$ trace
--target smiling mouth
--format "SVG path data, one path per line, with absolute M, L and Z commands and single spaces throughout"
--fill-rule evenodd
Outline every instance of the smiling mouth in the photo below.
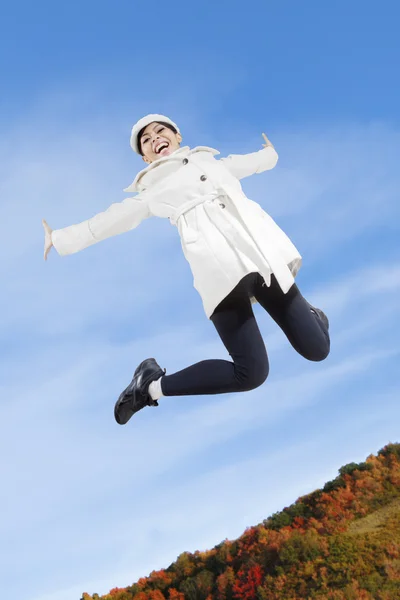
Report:
M 168 142 L 163 142 L 155 149 L 155 153 L 158 154 L 159 154 L 164 150 L 170 147 Z

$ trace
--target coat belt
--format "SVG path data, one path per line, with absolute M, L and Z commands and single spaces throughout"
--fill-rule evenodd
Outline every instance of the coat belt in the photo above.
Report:
M 200 195 L 184 203 L 177 208 L 174 213 L 170 218 L 171 225 L 176 225 L 176 224 L 180 217 L 199 205 L 209 201 L 213 201 L 217 198 L 223 195 L 227 195 L 222 191 L 214 191 L 207 194 Z
M 284 294 L 288 291 L 294 282 L 293 276 L 288 266 L 279 255 L 273 245 L 263 236 L 259 237 L 253 232 L 253 228 L 248 226 L 247 219 L 238 206 L 236 206 L 240 217 L 239 221 L 240 227 L 237 226 L 236 219 L 232 218 L 228 211 L 223 211 L 215 205 L 214 200 L 220 197 L 230 197 L 229 190 L 225 191 L 223 189 L 197 196 L 179 206 L 170 218 L 171 224 L 175 225 L 180 217 L 202 203 L 214 224 L 229 242 L 232 246 L 236 248 L 249 258 L 256 265 L 266 284 L 270 285 L 271 274 L 273 272 Z

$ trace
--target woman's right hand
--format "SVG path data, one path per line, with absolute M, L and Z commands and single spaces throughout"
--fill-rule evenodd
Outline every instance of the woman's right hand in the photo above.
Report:
M 44 254 L 44 260 L 47 260 L 47 256 L 53 245 L 52 240 L 51 233 L 52 235 L 52 230 L 44 219 L 42 219 L 42 223 L 45 231 Z

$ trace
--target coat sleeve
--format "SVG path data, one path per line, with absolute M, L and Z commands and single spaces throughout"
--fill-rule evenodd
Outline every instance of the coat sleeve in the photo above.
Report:
M 241 179 L 257 173 L 272 169 L 276 166 L 278 159 L 278 155 L 276 151 L 273 147 L 269 146 L 256 152 L 243 155 L 229 155 L 228 157 L 219 159 L 235 178 Z
M 65 228 L 52 231 L 52 243 L 59 255 L 63 256 L 75 253 L 84 249 L 107 238 L 124 233 L 137 227 L 142 221 L 150 216 L 150 214 L 147 201 L 137 196 L 133 198 L 128 198 L 119 203 L 114 203 L 106 210 L 83 222 L 69 226 Z

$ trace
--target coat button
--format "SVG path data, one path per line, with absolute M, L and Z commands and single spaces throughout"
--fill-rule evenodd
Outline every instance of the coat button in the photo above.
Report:
M 184 165 L 188 164 L 188 160 L 186 157 L 184 160 L 183 158 L 183 163 Z
M 225 204 L 221 203 L 220 202 L 220 206 L 223 210 L 225 208 Z
M 207 179 L 206 175 L 203 175 L 200 177 L 201 181 L 206 181 Z

